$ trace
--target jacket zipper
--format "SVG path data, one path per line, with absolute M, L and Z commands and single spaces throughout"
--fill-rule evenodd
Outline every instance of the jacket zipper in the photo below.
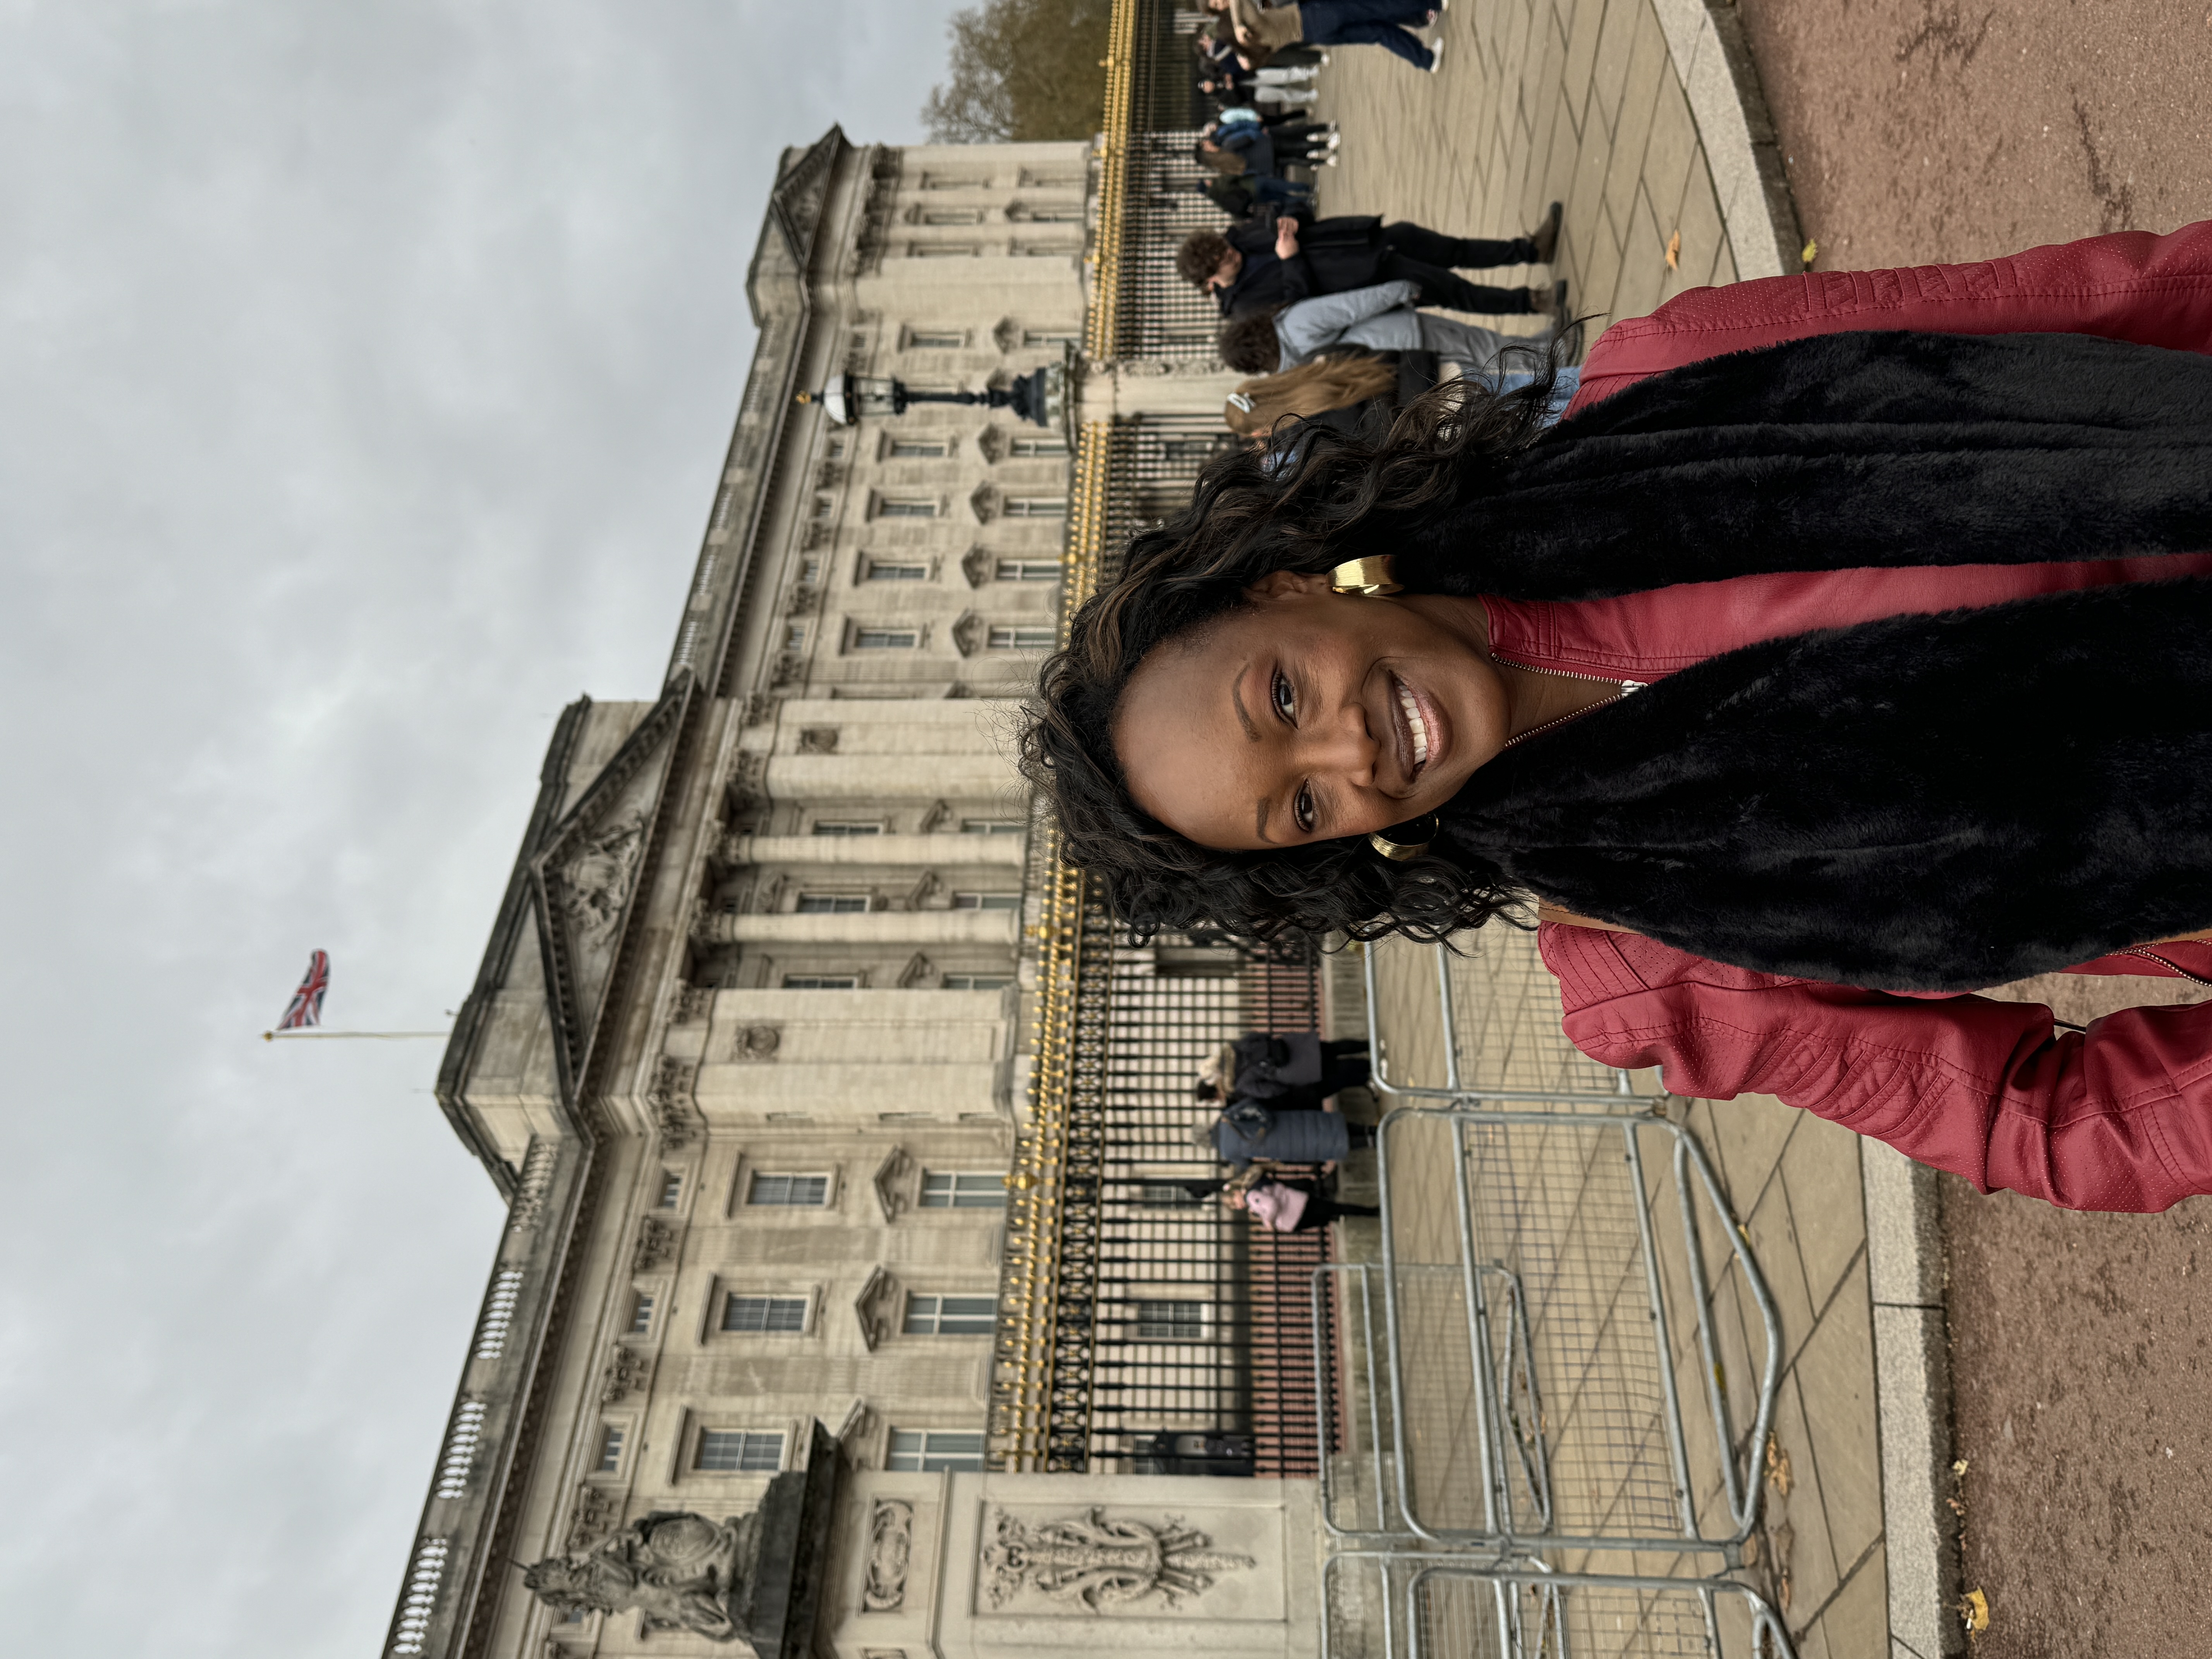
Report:
M 1508 662 L 1524 672 L 1561 678 L 1616 684 L 1620 689 L 1614 696 L 1603 702 L 1554 719 L 1508 739 L 1504 746 L 1509 748 L 1645 689 L 1645 683 L 1632 680 L 1527 664 L 1504 658 L 1492 652 L 1493 659 Z

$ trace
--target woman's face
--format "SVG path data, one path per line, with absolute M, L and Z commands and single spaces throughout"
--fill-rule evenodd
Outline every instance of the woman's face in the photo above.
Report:
M 1326 576 L 1278 572 L 1249 592 L 1250 605 L 1195 635 L 1157 647 L 1137 668 L 1116 710 L 1113 742 L 1136 804 L 1164 824 L 1203 846 L 1228 851 L 1279 848 L 1377 831 L 1437 808 L 1504 745 L 1510 727 L 1506 690 L 1486 653 L 1479 605 L 1424 595 L 1377 601 L 1331 594 Z

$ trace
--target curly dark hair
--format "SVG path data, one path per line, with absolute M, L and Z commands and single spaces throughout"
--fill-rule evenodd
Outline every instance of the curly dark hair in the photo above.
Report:
M 1176 250 L 1176 265 L 1178 274 L 1193 285 L 1203 289 L 1225 258 L 1233 251 L 1226 237 L 1217 230 L 1203 229 L 1191 233 Z
M 1231 368 L 1247 374 L 1266 374 L 1278 372 L 1283 366 L 1281 343 L 1274 325 L 1279 307 L 1240 314 L 1224 324 L 1218 332 L 1218 349 L 1223 362 Z
M 1111 738 L 1118 704 L 1134 672 L 1151 653 L 1170 640 L 1189 641 L 1249 603 L 1245 591 L 1273 571 L 1322 572 L 1346 559 L 1388 550 L 1410 528 L 1454 506 L 1540 436 L 1553 386 L 1552 359 L 1541 358 L 1533 385 L 1502 394 L 1480 380 L 1449 382 L 1406 406 L 1386 434 L 1371 442 L 1304 421 L 1285 421 L 1265 452 L 1242 447 L 1208 464 L 1184 513 L 1132 538 L 1118 575 L 1075 612 L 1067 647 L 1047 659 L 1019 740 L 1024 773 L 1053 805 L 1063 857 L 1101 879 L 1116 914 L 1141 934 L 1208 927 L 1243 941 L 1304 943 L 1334 933 L 1365 940 L 1395 933 L 1429 941 L 1483 922 L 1522 901 L 1499 872 L 1431 855 L 1396 863 L 1379 858 L 1362 838 L 1318 842 L 1281 852 L 1224 852 L 1199 846 L 1150 817 L 1133 802 Z

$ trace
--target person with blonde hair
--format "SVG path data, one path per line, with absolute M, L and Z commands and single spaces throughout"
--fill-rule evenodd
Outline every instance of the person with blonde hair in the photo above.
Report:
M 1318 358 L 1287 371 L 1247 379 L 1228 397 L 1224 417 L 1231 430 L 1244 437 L 1265 439 L 1281 420 L 1292 416 L 1313 418 L 1334 410 L 1356 409 L 1376 398 L 1395 398 L 1399 384 L 1399 368 L 1372 355 L 1340 355 Z

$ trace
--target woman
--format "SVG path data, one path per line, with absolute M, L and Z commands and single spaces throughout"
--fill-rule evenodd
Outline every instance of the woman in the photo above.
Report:
M 1123 576 L 1078 613 L 1069 649 L 1048 663 L 1024 757 L 1055 802 L 1067 856 L 1097 871 L 1122 912 L 1143 927 L 1432 938 L 1538 903 L 1540 947 L 1562 983 L 1568 1036 L 1607 1065 L 1664 1067 L 1670 1089 L 1716 1099 L 1760 1091 L 1828 1116 L 1972 1181 L 2081 1207 L 2153 1211 L 2212 1186 L 2212 1006 L 2130 1010 L 2057 1036 L 2047 1009 L 1954 994 L 2051 970 L 2212 975 L 2212 949 L 2191 938 L 2212 921 L 2212 222 L 2160 238 L 2130 232 L 1974 266 L 1784 278 L 1689 294 L 1600 339 L 1565 421 L 1543 434 L 1537 398 L 1446 387 L 1372 445 L 1317 432 L 1273 479 L 1249 456 L 1217 461 L 1183 519 L 1136 538 Z
M 1242 1188 L 1231 1183 L 1221 1194 L 1230 1208 L 1243 1210 L 1264 1229 L 1286 1233 L 1321 1231 L 1343 1217 L 1376 1217 L 1379 1213 L 1378 1206 L 1337 1202 L 1322 1192 L 1317 1183 L 1307 1179 L 1267 1177 Z
M 1300 301 L 1268 312 L 1254 312 L 1231 319 L 1219 331 L 1220 355 L 1229 368 L 1255 375 L 1290 368 L 1324 351 L 1344 347 L 1372 352 L 1425 350 L 1455 366 L 1461 375 L 1479 374 L 1492 368 L 1513 341 L 1497 331 L 1419 310 L 1419 287 L 1408 281 L 1392 281 Z M 1533 355 L 1541 352 L 1540 343 L 1520 342 Z

